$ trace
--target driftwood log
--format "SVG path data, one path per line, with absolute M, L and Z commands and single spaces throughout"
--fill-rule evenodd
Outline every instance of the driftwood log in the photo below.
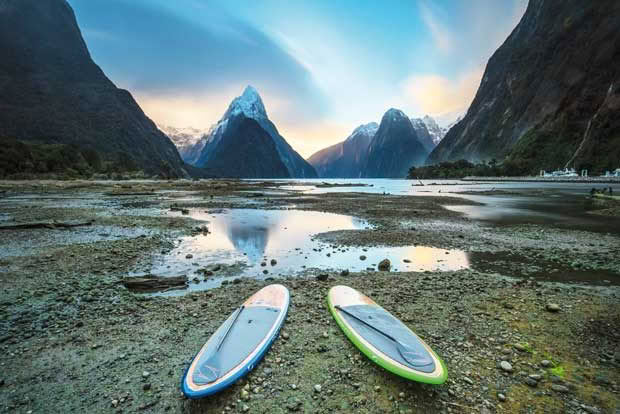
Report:
M 120 281 L 128 290 L 139 292 L 151 292 L 172 289 L 178 289 L 185 288 L 189 284 L 185 275 L 167 277 L 163 276 L 147 275 L 146 276 L 126 278 Z
M 10 230 L 33 229 L 40 229 L 44 228 L 49 229 L 66 228 L 70 228 L 82 226 L 88 226 L 93 224 L 95 220 L 91 220 L 86 222 L 37 222 L 25 223 L 6 225 L 1 225 L 0 230 Z

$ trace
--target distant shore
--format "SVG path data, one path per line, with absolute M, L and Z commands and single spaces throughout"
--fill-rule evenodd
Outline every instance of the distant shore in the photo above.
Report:
M 469 176 L 462 179 L 464 181 L 481 181 L 494 182 L 498 181 L 507 182 L 546 182 L 569 183 L 577 183 L 620 184 L 620 177 L 545 177 L 536 176 L 514 177 L 489 177 Z

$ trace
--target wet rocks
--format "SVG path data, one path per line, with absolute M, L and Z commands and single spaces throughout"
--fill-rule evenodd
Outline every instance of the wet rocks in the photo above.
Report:
M 524 381 L 525 384 L 533 388 L 537 387 L 538 383 L 539 382 L 530 377 L 527 377 Z
M 570 390 L 567 386 L 559 384 L 552 384 L 551 389 L 556 392 L 561 393 L 569 393 L 570 391 Z
M 292 397 L 287 400 L 286 406 L 289 411 L 298 411 L 302 408 L 302 403 L 300 399 L 296 397 Z
M 319 281 L 327 281 L 329 275 L 325 273 L 323 273 L 318 275 L 317 274 L 316 279 Z
M 389 271 L 391 267 L 391 263 L 389 259 L 386 258 L 386 259 L 381 260 L 378 265 L 378 269 L 381 271 Z
M 507 372 L 511 372 L 513 371 L 513 367 L 512 366 L 509 362 L 504 360 L 500 362 L 500 367 L 503 371 Z

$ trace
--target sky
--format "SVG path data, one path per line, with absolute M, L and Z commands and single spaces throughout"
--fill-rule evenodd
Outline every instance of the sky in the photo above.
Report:
M 290 144 L 304 157 L 346 138 L 357 125 L 379 120 L 388 108 L 396 107 L 414 118 L 429 114 L 445 125 L 466 111 L 479 85 L 487 61 L 514 28 L 525 11 L 527 0 L 319 0 L 305 1 L 261 0 L 69 0 L 92 57 L 116 85 L 131 92 L 147 115 L 160 125 L 207 129 L 221 118 L 232 99 L 241 94 L 246 85 L 253 85 L 260 93 L 270 118 Z

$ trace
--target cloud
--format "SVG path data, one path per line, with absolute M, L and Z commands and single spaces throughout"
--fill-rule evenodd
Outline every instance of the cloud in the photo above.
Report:
M 140 101 L 153 108 L 163 107 L 165 99 L 170 102 L 169 111 L 178 112 L 183 110 L 196 113 L 198 108 L 226 106 L 229 102 L 213 104 L 213 100 L 226 96 L 231 98 L 240 94 L 246 85 L 253 84 L 265 94 L 276 96 L 288 96 L 293 105 L 303 106 L 306 118 L 319 117 L 327 110 L 327 106 L 309 71 L 280 46 L 252 24 L 239 20 L 225 11 L 215 2 L 164 2 L 157 0 L 70 0 L 93 58 L 116 84 L 144 98 Z M 196 102 L 196 107 L 173 104 L 182 102 Z M 180 113 L 177 118 L 188 118 Z M 153 113 L 164 112 L 156 109 Z
M 436 74 L 415 74 L 410 76 L 403 84 L 404 95 L 412 105 L 420 109 L 423 113 L 427 113 L 433 116 L 441 116 L 447 113 L 464 113 L 471 103 L 479 86 L 483 73 L 483 68 L 479 67 L 457 77 L 456 79 L 452 79 Z
M 431 9 L 426 2 L 419 2 L 419 8 L 422 19 L 429 29 L 436 46 L 441 52 L 446 54 L 452 51 L 454 42 L 453 40 L 452 33 L 440 23 L 439 19 L 434 15 Z

